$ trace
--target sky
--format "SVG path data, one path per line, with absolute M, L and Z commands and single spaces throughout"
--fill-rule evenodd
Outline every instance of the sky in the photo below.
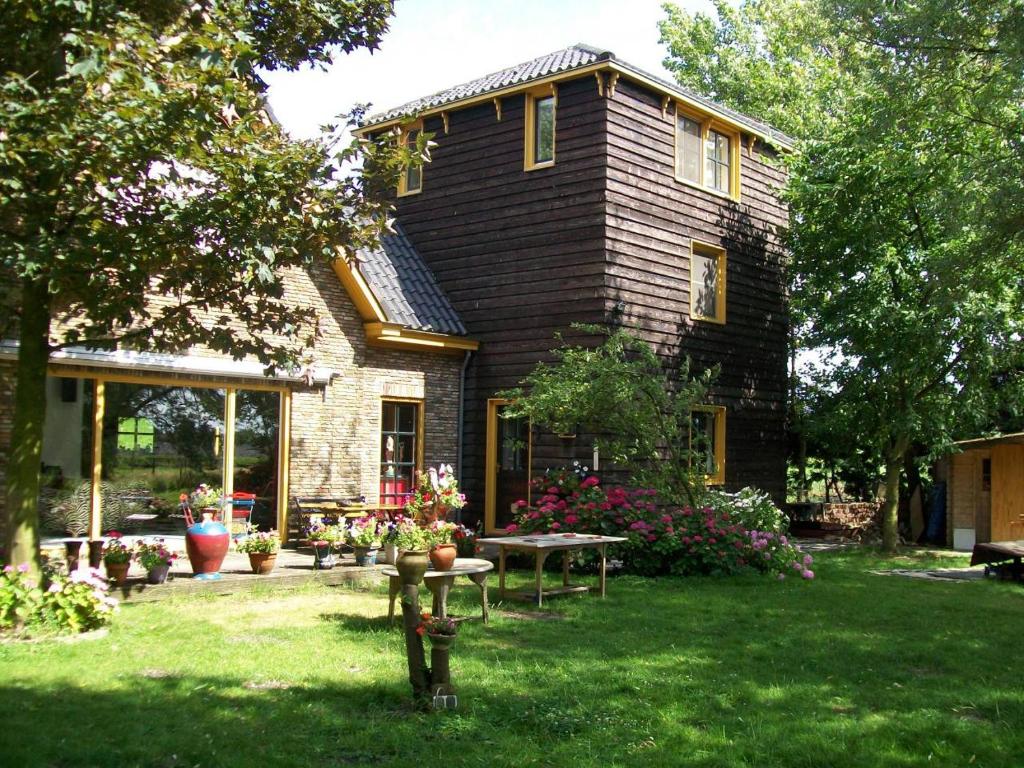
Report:
M 615 56 L 654 74 L 673 79 L 660 65 L 666 50 L 659 43 L 658 22 L 663 19 L 662 0 L 397 0 L 394 17 L 379 49 L 372 54 L 363 50 L 339 57 L 328 70 L 266 73 L 271 106 L 286 130 L 296 139 L 317 136 L 320 127 L 360 103 L 373 103 L 372 111 L 380 111 L 581 42 L 614 52 Z M 710 0 L 676 0 L 675 4 L 688 11 L 714 12 Z

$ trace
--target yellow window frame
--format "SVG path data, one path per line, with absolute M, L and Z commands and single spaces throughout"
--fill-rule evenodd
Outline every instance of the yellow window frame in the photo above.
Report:
M 690 319 L 722 324 L 726 324 L 726 299 L 727 253 L 724 248 L 696 240 L 690 240 L 690 283 L 689 287 L 690 301 Z M 696 293 L 694 289 L 695 283 L 693 272 L 693 255 L 695 251 L 706 257 L 714 257 L 716 261 L 716 269 L 715 302 L 716 314 L 712 316 L 703 315 L 699 313 L 695 305 Z
M 715 473 L 705 476 L 705 482 L 709 485 L 720 485 L 725 483 L 726 459 L 725 443 L 726 437 L 726 410 L 725 406 L 699 405 L 691 408 L 690 412 L 710 413 L 714 414 L 714 451 Z M 693 437 L 693 425 L 691 416 L 689 427 L 689 444 L 692 451 Z
M 556 162 L 558 98 L 556 83 L 551 83 L 547 85 L 527 91 L 525 95 L 524 146 L 524 170 L 529 171 L 551 167 Z M 549 97 L 553 99 L 552 128 L 552 146 L 551 159 L 535 163 L 536 107 L 536 101 Z
M 376 468 L 374 490 L 377 495 L 377 502 L 380 503 L 381 458 L 383 446 L 384 406 L 389 403 L 410 404 L 418 405 L 416 421 L 417 437 L 415 449 L 413 484 L 414 488 L 419 474 L 423 472 L 425 444 L 426 440 L 425 429 L 425 400 L 421 398 L 408 398 L 387 396 L 380 398 L 379 415 L 377 434 L 377 450 L 375 464 Z
M 740 157 L 740 133 L 729 126 L 708 116 L 684 107 L 677 102 L 675 106 L 675 117 L 673 122 L 674 142 L 673 175 L 676 181 L 722 197 L 740 201 Z M 680 153 L 680 140 L 678 123 L 681 116 L 699 124 L 701 128 L 701 152 L 699 165 L 700 183 L 682 177 L 678 172 Z M 724 192 L 711 187 L 706 178 L 706 143 L 711 130 L 726 136 L 729 141 L 729 192 Z
M 408 186 L 408 181 L 409 167 L 404 168 L 399 179 L 397 194 L 400 197 L 415 195 L 422 192 L 425 163 L 420 165 L 419 170 L 419 185 L 413 189 Z M 423 120 L 418 120 L 402 127 L 400 135 L 400 141 L 403 146 L 408 142 L 410 134 L 414 132 L 423 133 Z

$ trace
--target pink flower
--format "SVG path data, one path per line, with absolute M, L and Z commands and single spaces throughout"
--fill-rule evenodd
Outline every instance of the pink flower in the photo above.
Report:
M 561 524 L 556 521 L 551 524 L 551 530 L 556 530 L 560 529 L 561 525 Z
M 527 502 L 525 500 L 519 499 L 521 500 L 516 501 L 516 506 L 522 508 L 528 506 Z
M 551 486 L 547 489 L 547 493 L 557 495 L 559 492 L 559 488 L 555 486 Z
M 648 534 L 647 539 L 648 542 L 653 542 L 657 540 L 657 536 L 652 534 Z
M 575 514 L 570 514 L 565 516 L 564 521 L 565 523 L 570 525 L 578 522 L 578 518 Z
M 662 523 L 671 523 L 673 518 L 669 515 L 663 515 L 660 519 Z
M 785 574 L 781 573 L 779 573 L 777 577 L 779 581 L 781 581 L 785 579 Z
M 801 574 L 802 578 L 809 580 L 814 579 L 814 572 L 808 569 L 804 569 Z
M 512 523 L 508 524 L 504 530 L 508 533 L 515 533 L 519 528 L 518 524 Z
M 803 561 L 803 562 L 805 566 L 809 566 L 813 563 L 813 559 L 812 556 L 808 554 L 804 556 Z

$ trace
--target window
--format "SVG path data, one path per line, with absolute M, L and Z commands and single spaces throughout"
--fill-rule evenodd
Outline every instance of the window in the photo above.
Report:
M 147 418 L 136 417 L 118 419 L 117 445 L 118 449 L 123 451 L 152 453 L 154 449 L 155 433 L 153 422 Z
M 382 408 L 380 482 L 380 503 L 387 505 L 404 505 L 415 486 L 415 475 L 420 465 L 421 407 L 419 403 L 398 401 L 383 401 Z
M 696 185 L 739 200 L 739 134 L 709 119 L 685 112 L 677 105 L 675 175 L 677 180 Z
M 690 276 L 690 315 L 692 319 L 708 321 L 722 324 L 726 323 L 726 271 L 727 259 L 725 249 L 696 241 L 691 241 Z
M 404 171 L 399 181 L 398 196 L 417 194 L 422 191 L 422 166 L 413 166 L 409 165 Z M 422 124 L 417 122 L 403 132 L 403 142 L 410 150 L 415 151 L 416 143 L 422 131 Z
M 552 92 L 545 91 L 526 95 L 525 146 L 524 170 L 547 167 L 554 164 L 555 156 L 555 121 L 556 97 L 552 87 Z
M 693 455 L 691 460 L 698 464 L 698 469 L 703 471 L 707 484 L 723 484 L 725 480 L 725 408 L 720 406 L 701 406 L 691 411 L 690 435 L 690 448 Z

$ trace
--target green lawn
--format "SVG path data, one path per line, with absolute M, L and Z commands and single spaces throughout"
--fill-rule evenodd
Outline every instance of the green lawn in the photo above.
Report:
M 1024 588 L 1003 582 L 935 583 L 866 573 L 883 562 L 868 554 L 818 557 L 816 581 L 612 578 L 607 600 L 584 596 L 554 600 L 539 617 L 522 603 L 496 607 L 489 627 L 466 622 L 453 652 L 453 678 L 461 701 L 457 712 L 425 714 L 412 712 L 400 633 L 385 626 L 386 599 L 380 591 L 354 592 L 331 588 L 126 606 L 106 639 L 70 644 L 0 645 L 0 764 L 14 766 L 410 766 L 419 765 L 526 766 L 1014 766 L 1024 764 L 1024 688 L 1017 663 L 1024 631 Z M 467 586 L 453 601 L 454 613 L 473 614 L 473 588 Z

